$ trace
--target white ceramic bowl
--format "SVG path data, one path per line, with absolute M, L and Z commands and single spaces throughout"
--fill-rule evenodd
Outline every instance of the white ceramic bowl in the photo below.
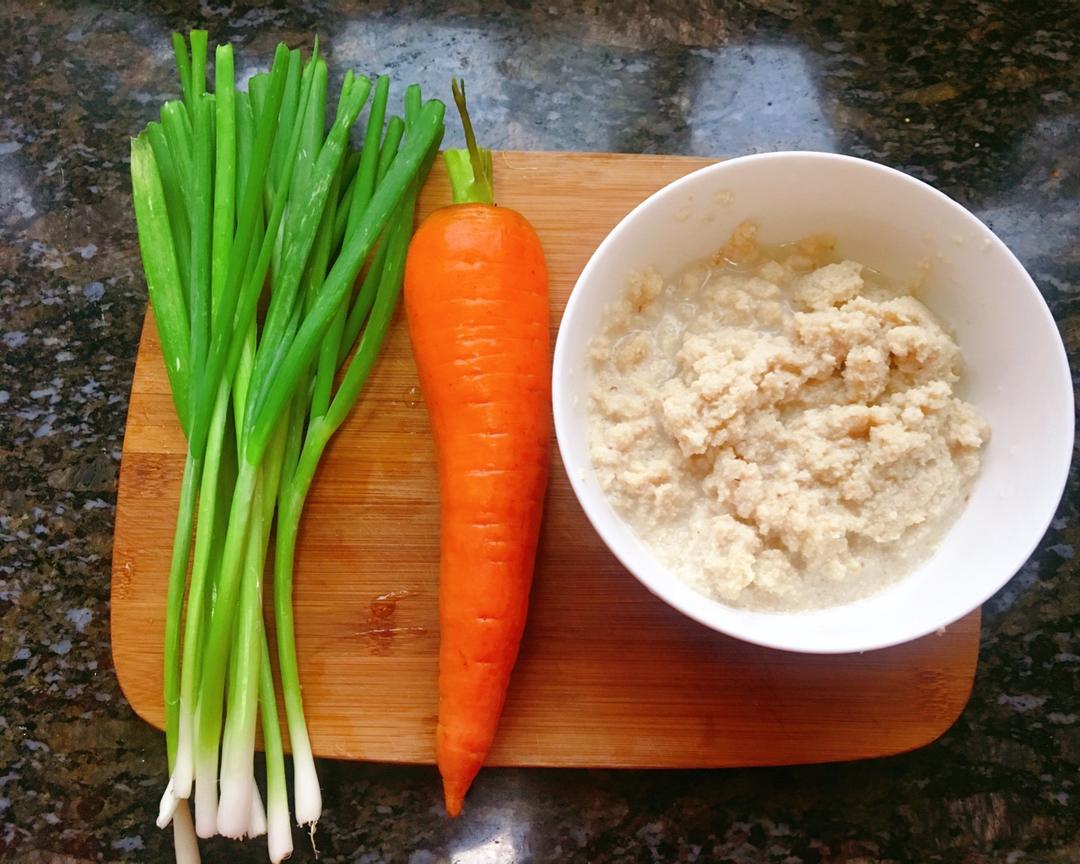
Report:
M 1074 427 L 1072 379 L 1058 330 L 1040 293 L 1018 260 L 983 223 L 944 194 L 901 172 L 864 160 L 824 153 L 784 152 L 737 158 L 696 171 L 653 194 L 623 219 L 599 246 L 578 279 L 562 319 L 554 356 L 553 381 L 554 422 L 562 458 L 575 492 L 590 521 L 614 554 L 648 589 L 690 617 L 720 632 L 765 646 L 811 653 L 855 652 L 890 646 L 938 631 L 979 606 L 1017 573 L 1045 532 L 1061 496 L 1071 457 Z M 988 420 L 993 430 L 970 501 L 931 559 L 908 577 L 872 597 L 831 609 L 790 614 L 752 612 L 728 606 L 697 593 L 665 570 L 612 507 L 595 480 L 588 451 L 587 417 L 591 377 L 585 351 L 605 308 L 625 287 L 627 274 L 651 265 L 667 276 L 718 248 L 739 221 L 753 218 L 765 243 L 785 242 L 825 230 L 837 236 L 839 253 L 902 280 L 929 261 L 930 275 L 921 299 L 955 331 L 967 368 L 961 392 Z

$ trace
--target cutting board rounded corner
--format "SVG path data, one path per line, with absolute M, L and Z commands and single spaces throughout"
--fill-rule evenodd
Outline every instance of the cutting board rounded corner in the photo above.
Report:
M 131 654 L 124 639 L 117 640 L 115 633 L 124 631 L 118 629 L 118 608 L 123 608 L 124 602 L 117 599 L 115 588 L 117 566 L 124 566 L 124 561 L 117 561 L 115 553 L 111 575 L 112 583 L 110 590 L 110 626 L 112 663 L 121 693 L 138 717 L 160 731 L 164 731 L 163 716 L 163 704 L 161 700 L 161 673 L 156 678 L 159 696 L 156 702 L 147 695 L 147 664 Z M 159 671 L 163 662 L 160 650 L 156 656 Z

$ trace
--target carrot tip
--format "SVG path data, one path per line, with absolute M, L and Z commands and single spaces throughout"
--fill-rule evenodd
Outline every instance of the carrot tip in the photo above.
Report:
M 446 812 L 451 818 L 455 818 L 459 816 L 461 812 L 463 803 L 463 796 L 456 794 L 444 789 L 444 800 Z
M 447 814 L 451 817 L 457 817 L 461 812 L 464 798 L 472 782 L 463 782 L 459 779 L 443 776 L 444 803 Z

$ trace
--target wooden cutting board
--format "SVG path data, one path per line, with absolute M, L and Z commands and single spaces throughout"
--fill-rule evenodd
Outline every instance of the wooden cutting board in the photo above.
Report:
M 893 754 L 929 743 L 952 725 L 969 696 L 977 658 L 980 613 L 973 613 L 940 635 L 864 655 L 806 656 L 763 649 L 721 636 L 681 616 L 642 588 L 607 551 L 577 505 L 554 447 L 551 480 L 527 631 L 490 763 L 503 765 L 645 767 L 697 767 L 822 762 Z M 308 501 L 296 568 L 297 639 L 312 745 L 319 756 L 408 763 L 432 763 L 436 711 L 438 508 L 433 447 L 403 321 L 400 314 L 363 399 L 328 450 Z M 119 482 L 112 580 L 112 646 L 121 687 L 139 716 L 162 728 L 161 664 L 166 577 L 185 446 L 174 416 L 152 319 L 148 314 L 136 365 Z M 500 153 L 495 156 L 497 198 L 527 215 L 542 237 L 550 265 L 552 339 L 573 283 L 595 247 L 620 218 L 648 194 L 709 160 L 596 154 Z M 450 201 L 445 174 L 438 166 L 421 199 L 423 214 Z

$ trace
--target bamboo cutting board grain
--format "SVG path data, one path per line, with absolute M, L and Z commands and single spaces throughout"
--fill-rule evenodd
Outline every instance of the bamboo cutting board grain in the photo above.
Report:
M 652 596 L 616 563 L 581 513 L 553 447 L 553 465 L 528 627 L 490 763 L 505 765 L 644 767 L 694 767 L 834 761 L 896 753 L 929 743 L 955 720 L 969 696 L 977 657 L 979 616 L 977 611 L 936 637 L 865 655 L 805 656 L 762 649 L 723 637 L 683 617 Z M 399 316 L 362 400 L 327 452 L 307 503 L 296 570 L 297 639 L 312 746 L 320 756 L 411 763 L 433 762 L 436 713 L 438 506 L 433 447 L 403 321 Z M 112 581 L 112 644 L 119 682 L 137 713 L 162 727 L 161 669 L 166 576 L 185 445 L 174 418 L 152 318 L 148 315 L 135 371 L 120 475 Z M 640 199 L 707 161 L 672 157 L 502 152 L 495 157 L 497 199 L 527 215 L 541 235 L 550 265 L 552 337 L 576 276 L 602 238 Z M 423 213 L 450 201 L 444 172 L 437 166 L 421 200 Z

